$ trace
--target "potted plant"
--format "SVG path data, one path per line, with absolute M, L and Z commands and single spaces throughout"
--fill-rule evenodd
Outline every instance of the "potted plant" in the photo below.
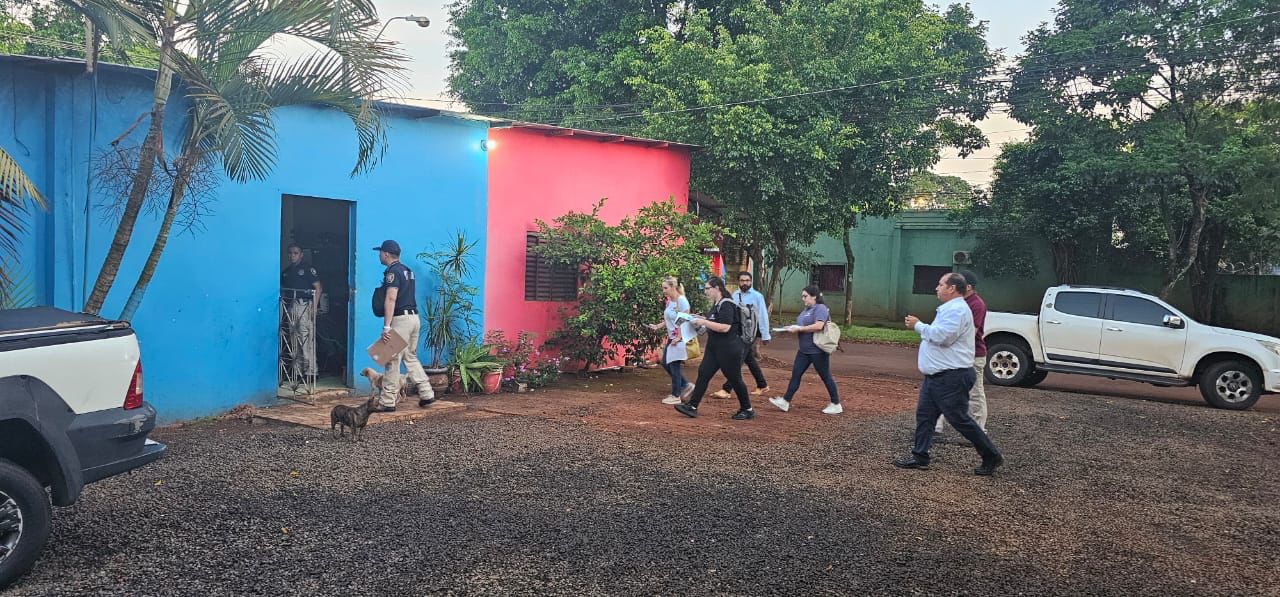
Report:
M 475 326 L 473 297 L 479 292 L 475 286 L 468 285 L 464 282 L 473 272 L 472 253 L 479 241 L 468 242 L 464 233 L 458 232 L 453 242 L 418 254 L 417 258 L 423 261 L 435 278 L 436 285 L 434 291 L 429 291 L 422 310 L 424 346 L 432 355 L 426 371 L 433 389 L 442 392 L 449 388 L 452 369 L 443 365 L 461 344 L 474 336 Z
M 497 391 L 504 363 L 493 353 L 493 347 L 487 344 L 483 344 L 472 341 L 459 347 L 454 351 L 453 360 L 453 365 L 457 372 L 461 389 L 467 393 L 483 390 L 487 393 L 492 393 Z

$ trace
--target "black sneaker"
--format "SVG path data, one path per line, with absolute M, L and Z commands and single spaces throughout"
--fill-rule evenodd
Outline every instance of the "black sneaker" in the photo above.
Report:
M 373 412 L 385 413 L 396 412 L 396 407 L 394 406 L 388 407 L 380 405 L 376 405 L 372 407 L 371 406 L 370 411 Z
M 928 470 L 929 466 L 928 461 L 922 460 L 914 456 L 910 456 L 902 459 L 895 460 L 893 464 L 897 467 L 907 469 L 911 469 Z
M 993 475 L 996 469 L 1004 463 L 1004 460 L 1002 456 L 997 456 L 995 459 L 989 462 L 985 462 L 979 467 L 974 470 L 974 475 L 985 476 L 989 476 Z
M 697 418 L 697 408 L 684 403 L 674 405 L 675 410 L 688 417 L 693 418 Z
M 753 409 L 738 410 L 731 418 L 733 420 L 750 420 L 755 418 L 756 414 Z
M 435 402 L 437 400 L 433 397 L 434 398 L 424 398 L 419 400 L 418 405 L 421 409 Z

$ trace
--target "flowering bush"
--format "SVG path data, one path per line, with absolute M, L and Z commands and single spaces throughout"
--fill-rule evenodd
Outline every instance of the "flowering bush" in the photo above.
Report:
M 502 386 L 505 391 L 515 391 L 521 383 L 530 389 L 540 388 L 551 384 L 559 378 L 561 366 L 566 360 L 562 357 L 551 358 L 543 355 L 542 351 L 535 347 L 533 335 L 526 331 L 520 332 L 514 342 L 507 338 L 502 330 L 495 330 L 486 334 L 484 342 L 495 347 L 495 355 L 506 364 L 502 380 Z

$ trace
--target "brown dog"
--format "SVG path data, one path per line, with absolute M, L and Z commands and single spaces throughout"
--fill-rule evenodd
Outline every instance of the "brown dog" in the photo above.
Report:
M 383 388 L 383 380 L 384 374 L 373 369 L 366 367 L 361 371 L 361 375 L 366 377 L 372 386 L 371 397 L 376 397 L 382 394 Z M 409 395 L 408 387 L 413 384 L 407 383 L 407 380 L 403 380 L 396 397 L 396 404 L 398 405 L 401 399 Z
M 347 428 L 351 428 L 352 436 L 352 441 L 359 441 L 370 416 L 371 410 L 378 400 L 376 393 L 364 403 L 356 407 L 344 405 L 335 405 L 331 411 L 331 433 L 336 433 L 335 438 L 343 437 Z

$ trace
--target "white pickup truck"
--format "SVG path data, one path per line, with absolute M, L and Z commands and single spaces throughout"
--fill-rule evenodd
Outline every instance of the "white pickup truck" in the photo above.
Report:
M 161 457 L 166 447 L 147 438 L 155 423 L 156 411 L 144 401 L 139 344 L 129 324 L 40 306 L 32 309 L 0 310 L 0 590 L 31 568 L 50 534 L 51 504 L 66 506 L 76 502 L 84 485 L 140 467 Z
M 984 333 L 989 355 L 984 379 L 995 385 L 1028 387 L 1040 383 L 1049 372 L 1087 375 L 1137 381 L 1163 386 L 1198 385 L 1205 400 L 1214 407 L 1241 410 L 1252 407 L 1263 393 L 1280 393 L 1280 338 L 1199 324 L 1160 299 L 1131 290 L 1096 286 L 1060 286 L 1047 289 L 1038 316 L 993 312 L 987 315 Z

